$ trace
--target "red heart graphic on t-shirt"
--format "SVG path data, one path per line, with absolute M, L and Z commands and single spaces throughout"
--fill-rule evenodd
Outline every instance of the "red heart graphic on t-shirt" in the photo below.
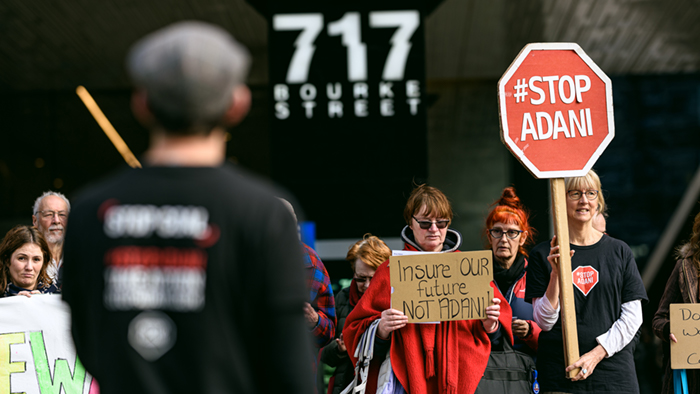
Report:
M 580 290 L 586 297 L 593 287 L 598 283 L 599 279 L 599 275 L 598 271 L 591 266 L 578 266 L 572 273 L 572 278 L 574 286 Z

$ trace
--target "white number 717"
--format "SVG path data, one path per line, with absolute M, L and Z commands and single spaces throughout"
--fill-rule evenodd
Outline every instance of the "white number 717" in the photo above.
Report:
M 375 11 L 369 13 L 369 25 L 373 28 L 379 28 L 398 27 L 390 41 L 392 45 L 384 65 L 382 76 L 383 80 L 403 80 L 406 63 L 412 45 L 410 41 L 414 33 L 420 24 L 420 17 L 418 11 L 412 10 L 404 11 Z M 307 81 L 310 65 L 316 48 L 314 42 L 323 29 L 323 15 L 319 13 L 307 14 L 279 14 L 273 16 L 273 29 L 279 31 L 302 30 L 295 42 L 295 50 L 289 65 L 286 79 L 286 83 L 303 83 Z M 359 12 L 348 12 L 340 19 L 328 24 L 328 36 L 340 36 L 343 44 L 347 48 L 348 81 L 361 81 L 367 79 L 367 59 L 366 46 L 361 40 L 361 29 Z

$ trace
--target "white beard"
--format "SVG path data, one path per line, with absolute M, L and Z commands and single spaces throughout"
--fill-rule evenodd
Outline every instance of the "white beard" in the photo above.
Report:
M 60 230 L 64 231 L 64 227 L 62 226 L 51 226 L 45 234 L 46 241 L 51 244 L 62 244 L 62 243 L 64 239 L 64 233 L 63 231 L 60 235 L 51 233 L 51 230 L 61 229 Z

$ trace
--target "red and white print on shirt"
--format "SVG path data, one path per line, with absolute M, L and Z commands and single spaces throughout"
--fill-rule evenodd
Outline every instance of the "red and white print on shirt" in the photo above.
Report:
M 599 281 L 599 274 L 597 270 L 591 266 L 578 266 L 572 273 L 572 278 L 574 286 L 579 290 L 586 296 L 587 296 L 592 289 Z

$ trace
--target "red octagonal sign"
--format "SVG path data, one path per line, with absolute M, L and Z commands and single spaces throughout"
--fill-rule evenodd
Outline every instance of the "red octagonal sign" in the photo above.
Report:
M 537 43 L 528 45 L 524 48 L 499 81 L 499 106 L 502 142 L 536 178 L 559 178 L 585 175 L 614 137 L 614 125 L 611 81 L 576 43 Z

